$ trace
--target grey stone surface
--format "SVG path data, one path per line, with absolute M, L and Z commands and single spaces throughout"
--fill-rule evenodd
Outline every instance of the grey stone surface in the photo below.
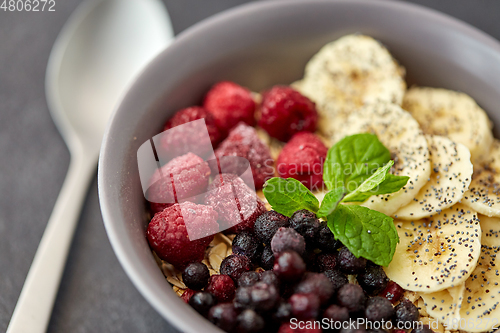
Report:
M 44 87 L 45 68 L 51 47 L 60 29 L 70 14 L 78 4 L 80 0 L 56 0 L 55 12 L 26 13 L 0 11 L 0 331 L 5 331 L 33 257 L 63 181 L 69 162 L 69 154 L 51 119 L 45 102 Z M 48 331 L 59 332 L 177 332 L 159 316 L 135 289 L 118 263 L 105 234 L 98 203 L 96 178 L 90 187 L 83 209 Z M 413 1 L 442 11 L 459 18 L 500 39 L 500 2 L 489 0 L 417 0 Z M 175 32 L 178 33 L 200 20 L 225 9 L 248 1 L 242 0 L 165 0 L 173 22 Z

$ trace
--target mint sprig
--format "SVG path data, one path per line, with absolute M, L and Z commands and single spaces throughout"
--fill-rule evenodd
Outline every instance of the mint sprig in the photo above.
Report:
M 395 162 L 390 159 L 390 151 L 372 134 L 364 133 L 346 137 L 329 149 L 323 170 L 323 179 L 329 191 L 325 196 L 321 204 L 311 192 L 300 182 L 292 178 L 284 179 L 275 177 L 267 181 L 263 191 L 266 198 L 274 210 L 289 217 L 297 210 L 306 209 L 316 213 L 317 217 L 327 218 L 329 228 L 340 241 L 357 257 L 361 256 L 372 261 L 376 264 L 386 266 L 390 263 L 394 254 L 399 238 L 392 218 L 380 212 L 356 205 L 342 205 L 341 202 L 362 202 L 374 195 L 393 193 L 398 191 L 405 186 L 410 177 L 398 176 L 388 173 Z

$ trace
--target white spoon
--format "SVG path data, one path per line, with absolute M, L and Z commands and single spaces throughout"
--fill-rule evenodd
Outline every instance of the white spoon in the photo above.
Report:
M 90 180 L 94 177 L 101 141 L 108 118 L 128 86 L 144 65 L 168 45 L 173 37 L 173 30 L 166 10 L 159 0 L 98 0 L 85 2 L 77 8 L 65 25 L 57 39 L 51 53 L 46 74 L 46 95 L 52 116 L 70 151 L 71 159 L 68 173 L 38 248 L 7 330 L 8 333 L 41 333 L 46 331 L 70 246 Z

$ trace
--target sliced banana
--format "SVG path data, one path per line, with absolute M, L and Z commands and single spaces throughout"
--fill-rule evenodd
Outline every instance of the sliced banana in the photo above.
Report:
M 490 151 L 488 160 L 480 164 L 475 164 L 473 177 L 469 189 L 464 196 L 463 203 L 471 207 L 471 208 L 484 215 L 500 217 L 500 141 L 495 139 Z
M 428 145 L 426 139 L 417 123 L 410 114 L 394 104 L 378 103 L 364 106 L 351 114 L 346 120 L 349 125 L 337 130 L 332 140 L 336 142 L 348 135 L 367 132 L 376 134 L 381 142 L 389 149 L 395 161 L 393 169 L 394 175 L 409 176 L 410 178 L 406 186 L 396 193 L 374 196 L 367 199 L 362 205 L 388 215 L 393 215 L 399 208 L 408 204 L 428 181 L 431 170 Z
M 395 103 L 401 105 L 406 87 L 404 77 L 405 69 L 398 65 L 389 52 L 380 42 L 368 36 L 357 34 L 345 36 L 324 46 L 307 64 L 304 77 L 301 81 L 295 82 L 293 86 L 316 103 L 320 115 L 319 128 L 325 134 L 330 136 L 334 130 L 342 125 L 343 121 L 351 111 L 365 104 L 379 101 Z
M 494 217 L 490 217 L 483 215 L 478 215 L 480 222 L 482 233 L 482 239 L 481 244 L 492 247 L 500 247 L 500 218 Z M 500 283 L 500 278 L 499 281 Z
M 474 163 L 484 160 L 487 156 L 491 145 L 493 141 L 492 129 L 492 124 L 484 110 L 479 107 L 473 99 L 464 93 L 443 89 L 420 87 L 413 87 L 406 92 L 403 102 L 403 108 L 411 113 L 420 124 L 424 132 L 427 134 L 439 135 L 447 137 L 456 142 L 462 143 L 469 148 Z
M 405 289 L 417 292 L 430 293 L 461 285 L 467 279 L 475 267 L 480 254 L 481 230 L 477 214 L 462 204 L 458 204 L 430 218 L 413 221 L 397 221 L 396 226 L 400 239 L 392 261 L 385 270 L 388 277 Z
M 425 311 L 431 316 L 443 324 L 449 324 L 454 322 L 454 318 L 456 323 L 460 318 L 460 308 L 462 303 L 465 290 L 465 282 L 457 286 L 436 292 L 432 293 L 420 293 L 420 295 L 424 301 Z
M 431 166 L 431 174 L 428 181 L 420 190 L 413 200 L 407 205 L 401 208 L 394 214 L 396 218 L 400 219 L 409 220 L 419 219 L 433 215 L 455 204 L 460 201 L 469 187 L 472 178 L 473 166 L 470 160 L 470 154 L 469 149 L 460 143 L 456 143 L 444 137 L 427 135 L 426 137 L 430 152 Z

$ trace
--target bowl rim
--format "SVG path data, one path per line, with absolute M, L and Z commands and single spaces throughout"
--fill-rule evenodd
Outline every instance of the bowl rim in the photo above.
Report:
M 500 56 L 500 42 L 491 36 L 470 24 L 452 16 L 418 4 L 393 0 L 310 0 L 306 2 L 302 0 L 274 0 L 247 3 L 231 8 L 207 18 L 186 29 L 175 38 L 172 44 L 150 61 L 136 78 L 113 111 L 106 128 L 101 146 L 98 169 L 98 194 L 103 220 L 108 237 L 114 251 L 121 265 L 131 281 L 141 294 L 156 311 L 171 324 L 179 330 L 189 332 L 196 332 L 202 322 L 207 323 L 203 317 L 198 316 L 191 321 L 178 320 L 177 315 L 182 313 L 184 308 L 178 304 L 166 302 L 156 290 L 149 284 L 145 275 L 129 255 L 133 255 L 133 251 L 122 242 L 119 235 L 126 231 L 123 221 L 112 213 L 113 205 L 109 192 L 109 187 L 114 185 L 108 181 L 113 172 L 108 166 L 108 161 L 112 151 L 115 140 L 110 140 L 111 134 L 117 133 L 119 129 L 115 128 L 116 120 L 120 116 L 121 110 L 125 108 L 124 101 L 138 89 L 142 80 L 158 67 L 164 58 L 168 56 L 177 46 L 186 43 L 191 39 L 223 23 L 228 20 L 253 14 L 263 10 L 275 10 L 285 6 L 313 6 L 317 4 L 339 4 L 355 6 L 375 7 L 408 12 L 421 17 L 426 20 L 431 20 L 447 26 L 461 34 L 475 40 L 479 43 L 484 45 Z M 214 326 L 210 325 L 205 328 L 207 332 L 223 332 Z

